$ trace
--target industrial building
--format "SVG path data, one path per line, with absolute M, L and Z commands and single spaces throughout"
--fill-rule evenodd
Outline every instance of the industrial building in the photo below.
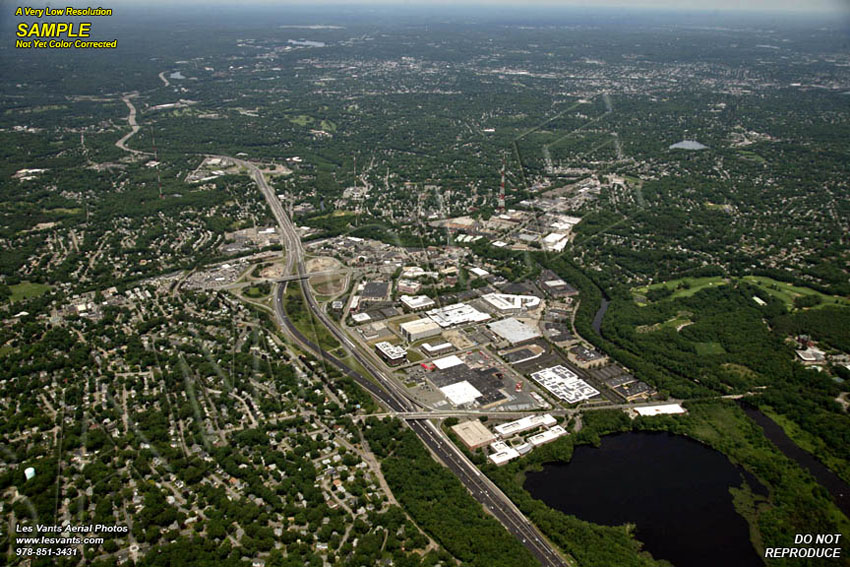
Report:
M 407 361 L 406 354 L 406 350 L 402 347 L 395 345 L 386 341 L 382 341 L 375 344 L 376 351 L 379 355 L 388 365 L 395 366 L 405 363 Z
M 482 296 L 483 300 L 496 311 L 502 314 L 516 314 L 529 309 L 535 309 L 540 306 L 541 302 L 540 298 L 532 295 L 520 295 L 497 293 L 490 293 Z
M 401 324 L 400 329 L 404 338 L 410 342 L 414 342 L 431 337 L 439 335 L 442 327 L 430 319 L 423 318 Z
M 568 403 L 573 404 L 594 397 L 600 392 L 579 378 L 575 373 L 563 366 L 560 365 L 549 368 L 547 368 L 531 374 L 531 378 L 533 379 L 556 397 Z
M 425 313 L 429 317 L 442 328 L 446 328 L 467 323 L 476 322 L 481 322 L 490 319 L 490 315 L 482 312 L 464 303 L 457 303 L 452 305 L 430 310 Z
M 549 414 L 535 415 L 527 416 L 517 420 L 503 424 L 497 425 L 493 428 L 500 437 L 505 438 L 540 427 L 550 427 L 557 424 L 557 420 Z
M 402 295 L 400 301 L 405 309 L 405 310 L 413 312 L 432 308 L 437 304 L 431 298 L 425 295 L 414 296 Z
M 487 327 L 494 333 L 513 346 L 538 338 L 542 336 L 541 332 L 537 329 L 519 321 L 513 318 L 506 319 L 488 324 Z
M 452 429 L 470 450 L 474 450 L 487 445 L 496 440 L 495 435 L 485 426 L 478 419 L 467 421 L 453 426 Z

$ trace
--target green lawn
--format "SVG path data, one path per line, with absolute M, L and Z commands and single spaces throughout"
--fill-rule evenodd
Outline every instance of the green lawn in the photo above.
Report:
M 794 298 L 811 295 L 818 296 L 823 300 L 816 308 L 828 305 L 850 305 L 850 299 L 843 297 L 827 295 L 812 289 L 778 281 L 764 276 L 744 276 L 741 280 L 757 287 L 766 293 L 784 302 L 788 308 L 793 308 Z M 632 292 L 635 297 L 644 297 L 650 289 L 657 289 L 666 288 L 674 290 L 673 294 L 666 299 L 673 299 L 692 296 L 699 291 L 708 287 L 725 285 L 731 281 L 718 276 L 713 277 L 691 278 L 683 278 L 657 283 L 647 286 L 633 288 Z M 687 282 L 688 288 L 679 289 L 680 284 Z M 638 302 L 643 305 L 643 301 Z
M 721 344 L 716 342 L 702 342 L 698 343 L 695 343 L 695 347 L 697 354 L 701 356 L 717 354 L 725 354 L 725 350 Z
M 688 297 L 693 295 L 702 289 L 709 287 L 721 285 L 725 285 L 726 281 L 720 276 L 707 277 L 697 278 L 687 277 L 654 284 L 633 289 L 632 292 L 638 295 L 644 295 L 651 289 L 657 289 L 664 288 L 673 289 L 674 291 L 670 298 Z M 686 283 L 691 287 L 683 289 L 677 289 L 682 283 Z
M 758 287 L 766 293 L 779 299 L 785 303 L 789 308 L 793 306 L 794 299 L 798 297 L 812 295 L 821 297 L 822 302 L 816 307 L 822 307 L 826 305 L 850 305 L 850 301 L 847 298 L 827 295 L 812 289 L 793 285 L 789 283 L 782 282 L 761 276 L 745 276 L 743 280 Z
M 28 282 L 21 282 L 21 283 L 9 286 L 12 293 L 9 299 L 13 302 L 40 296 L 50 290 L 51 286 L 43 284 Z
M 312 123 L 314 119 L 307 115 L 298 115 L 294 116 L 287 117 L 290 121 L 300 126 L 306 126 Z

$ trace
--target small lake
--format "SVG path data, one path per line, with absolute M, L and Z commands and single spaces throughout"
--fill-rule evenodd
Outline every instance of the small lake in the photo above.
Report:
M 576 447 L 571 463 L 550 463 L 538 472 L 529 472 L 524 486 L 533 497 L 560 511 L 594 523 L 605 525 L 636 524 L 638 538 L 655 558 L 668 560 L 678 567 L 760 567 L 764 564 L 750 543 L 748 523 L 733 508 L 729 486 L 740 486 L 744 481 L 741 471 L 722 454 L 686 437 L 662 432 L 630 432 L 603 437 L 600 448 L 584 445 Z

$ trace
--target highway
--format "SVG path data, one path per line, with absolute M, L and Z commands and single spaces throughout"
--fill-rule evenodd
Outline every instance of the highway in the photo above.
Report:
M 520 540 L 523 544 L 544 567 L 565 567 L 567 563 L 554 547 L 549 544 L 503 492 L 475 467 L 432 421 L 408 421 L 408 424 L 430 451 L 451 470 L 477 500 L 515 536 Z M 320 308 L 307 285 L 302 285 L 303 294 L 309 308 L 320 322 L 371 375 L 371 379 L 354 370 L 303 335 L 288 318 L 284 309 L 284 296 L 288 282 L 278 283 L 274 296 L 275 312 L 282 328 L 296 341 L 328 362 L 350 377 L 393 413 L 416 413 L 425 409 L 408 397 L 401 385 L 378 369 L 328 317 Z M 275 193 L 268 185 L 261 171 L 253 163 L 227 156 L 213 156 L 223 158 L 248 169 L 267 201 L 281 229 L 281 241 L 286 252 L 285 276 L 295 271 L 300 280 L 306 277 L 301 243 L 294 226 Z

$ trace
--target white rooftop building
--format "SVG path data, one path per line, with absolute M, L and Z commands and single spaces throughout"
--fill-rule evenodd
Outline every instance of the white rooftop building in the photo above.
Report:
M 506 313 L 516 313 L 530 309 L 535 309 L 540 306 L 541 301 L 538 297 L 530 295 L 521 295 L 494 293 L 482 295 L 482 299 L 499 312 Z
M 553 426 L 557 424 L 557 420 L 549 414 L 535 415 L 527 416 L 517 420 L 503 424 L 497 425 L 493 428 L 497 434 L 504 438 L 540 427 L 544 426 L 549 427 Z
M 433 355 L 454 348 L 452 344 L 448 342 L 443 342 L 438 344 L 425 343 L 421 345 L 423 350 L 428 354 Z
M 437 368 L 437 369 L 442 370 L 456 366 L 462 365 L 463 361 L 456 355 L 452 355 L 434 360 L 433 363 Z
M 441 333 L 441 326 L 430 319 L 423 318 L 401 324 L 399 327 L 405 339 L 412 342 L 438 335 Z
M 368 314 L 364 312 L 365 313 L 356 313 L 352 315 L 352 319 L 357 323 L 363 323 L 367 322 L 372 319 L 371 318 Z
M 513 318 L 506 319 L 488 324 L 487 327 L 497 335 L 508 342 L 512 345 L 519 344 L 542 336 L 541 332 L 536 328 L 521 322 Z
M 382 341 L 375 344 L 375 347 L 382 358 L 391 365 L 403 364 L 406 360 L 406 349 L 402 347 L 393 344 L 386 341 Z
M 415 311 L 432 308 L 437 304 L 429 297 L 425 295 L 412 296 L 408 295 L 400 295 L 400 301 L 404 307 L 410 311 Z
M 569 236 L 570 235 L 559 232 L 553 232 L 542 239 L 543 250 L 549 250 L 558 252 L 562 252 L 568 242 Z
M 528 438 L 528 442 L 535 447 L 548 443 L 562 436 L 567 435 L 567 431 L 560 425 L 556 425 L 540 433 L 532 436 Z
M 558 398 L 571 404 L 579 402 L 593 397 L 599 395 L 599 391 L 594 388 L 581 379 L 573 372 L 564 366 L 559 365 L 532 373 L 530 377 Z
M 490 445 L 490 448 L 495 452 L 488 457 L 495 465 L 500 466 L 520 456 L 518 452 L 503 442 L 497 441 Z
M 468 404 L 473 402 L 483 394 L 466 380 L 440 388 L 440 390 L 449 400 L 453 405 L 458 406 Z
M 676 403 L 674 404 L 667 404 L 651 406 L 635 407 L 634 410 L 638 415 L 643 416 L 668 415 L 671 414 L 682 414 L 687 412 L 680 404 Z
M 464 303 L 459 303 L 431 310 L 425 313 L 429 317 L 442 328 L 445 328 L 467 323 L 484 321 L 490 319 L 490 315 L 482 312 Z

